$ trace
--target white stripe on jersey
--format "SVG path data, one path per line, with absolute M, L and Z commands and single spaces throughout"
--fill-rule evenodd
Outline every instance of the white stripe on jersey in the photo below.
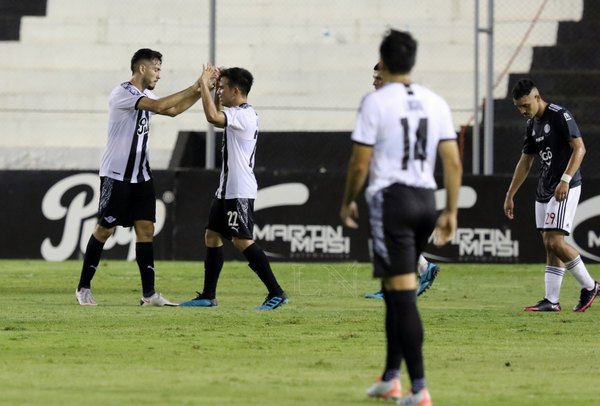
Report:
M 368 186 L 366 190 L 367 197 L 373 196 L 375 192 L 396 183 L 422 188 L 431 189 L 437 188 L 434 175 L 438 143 L 442 140 L 457 139 L 452 120 L 450 110 L 445 100 L 427 88 L 417 84 L 404 85 L 399 83 L 389 83 L 378 90 L 364 97 L 361 104 L 352 138 L 354 142 L 373 146 L 373 156 L 371 162 Z
M 108 137 L 106 146 L 100 167 L 100 176 L 109 177 L 121 181 L 132 183 L 138 183 L 150 180 L 152 176 L 149 163 L 148 144 L 149 140 L 150 118 L 155 113 L 136 109 L 138 101 L 143 97 L 157 99 L 156 95 L 147 88 L 143 93 L 129 82 L 124 82 L 113 89 L 109 101 Z
M 258 131 L 258 116 L 251 105 L 245 103 L 239 106 L 229 108 L 224 110 L 227 121 L 223 136 L 222 157 L 222 167 L 219 186 L 216 192 L 216 197 L 225 199 L 244 198 L 256 199 L 257 193 L 257 183 L 253 170 Z

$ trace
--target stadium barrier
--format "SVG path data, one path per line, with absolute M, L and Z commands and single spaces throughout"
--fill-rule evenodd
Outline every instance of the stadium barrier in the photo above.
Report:
M 255 203 L 255 238 L 274 261 L 369 261 L 369 243 L 366 207 L 362 198 L 359 204 L 362 215 L 358 231 L 341 228 L 338 216 L 345 175 L 341 172 L 305 173 L 263 173 L 258 173 L 259 195 Z M 96 173 L 75 171 L 0 171 L 0 185 L 6 193 L 3 202 L 3 230 L 0 247 L 0 258 L 25 258 L 58 261 L 81 258 L 96 221 L 95 217 L 99 196 L 99 181 Z M 459 229 L 453 241 L 441 250 L 429 244 L 426 255 L 437 262 L 504 263 L 530 263 L 543 262 L 545 257 L 541 239 L 535 228 L 533 197 L 536 185 L 535 178 L 528 178 L 515 199 L 515 221 L 504 218 L 502 207 L 505 192 L 510 180 L 509 176 L 487 177 L 465 176 L 459 200 Z M 194 170 L 154 171 L 157 194 L 157 214 L 155 248 L 156 258 L 164 260 L 201 260 L 204 254 L 203 235 L 208 209 L 218 181 L 218 171 Z M 570 240 L 587 261 L 600 263 L 600 179 L 585 180 Z M 105 247 L 105 258 L 135 258 L 135 234 L 132 229 L 118 228 Z M 242 256 L 226 243 L 226 259 L 243 260 Z M 435 195 L 438 209 L 444 206 L 444 190 L 438 190 Z

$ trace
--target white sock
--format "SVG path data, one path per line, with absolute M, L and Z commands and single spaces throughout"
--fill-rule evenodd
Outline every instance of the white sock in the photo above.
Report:
M 545 298 L 554 304 L 559 303 L 560 291 L 565 269 L 546 265 L 545 270 Z
M 428 265 L 429 263 L 426 258 L 422 255 L 420 255 L 418 260 L 418 264 L 417 269 L 419 276 L 420 276 L 427 271 Z
M 589 273 L 587 269 L 580 256 L 577 256 L 574 260 L 570 262 L 565 264 L 566 268 L 575 278 L 579 283 L 582 289 L 590 290 L 595 287 L 595 282 Z

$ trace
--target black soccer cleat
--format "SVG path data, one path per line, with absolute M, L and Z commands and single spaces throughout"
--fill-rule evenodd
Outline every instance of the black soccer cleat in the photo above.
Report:
M 590 290 L 582 289 L 581 288 L 580 299 L 577 305 L 573 309 L 574 312 L 583 312 L 589 308 L 592 304 L 596 297 L 598 296 L 600 287 L 598 282 L 595 282 L 594 288 Z
M 541 312 L 560 312 L 561 308 L 559 303 L 553 303 L 548 300 L 549 299 L 544 298 L 535 305 L 526 307 L 525 306 L 524 311 Z

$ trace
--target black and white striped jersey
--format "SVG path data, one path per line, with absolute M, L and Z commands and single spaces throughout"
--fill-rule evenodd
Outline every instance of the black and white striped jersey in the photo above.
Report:
M 253 171 L 258 133 L 258 117 L 252 105 L 245 103 L 239 106 L 228 108 L 223 111 L 226 117 L 226 124 L 224 128 L 222 151 L 222 167 L 219 186 L 216 192 L 216 198 L 227 199 L 244 198 L 255 199 L 257 195 L 257 182 Z
M 100 176 L 107 177 L 130 183 L 141 183 L 151 179 L 152 175 L 149 163 L 149 140 L 150 118 L 155 113 L 137 109 L 138 102 L 143 97 L 157 99 L 156 95 L 147 89 L 142 92 L 129 82 L 124 82 L 113 89 L 109 101 L 108 137 L 100 168 Z
M 457 138 L 453 124 L 450 110 L 444 99 L 427 88 L 418 84 L 405 85 L 398 83 L 389 83 L 363 98 L 352 136 L 352 142 L 373 147 L 373 156 L 370 163 L 369 182 L 366 191 L 367 198 L 373 196 L 376 192 L 393 184 L 398 183 L 417 188 L 433 189 L 437 187 L 434 177 L 434 172 L 437 155 L 438 142 L 446 140 L 453 140 Z

